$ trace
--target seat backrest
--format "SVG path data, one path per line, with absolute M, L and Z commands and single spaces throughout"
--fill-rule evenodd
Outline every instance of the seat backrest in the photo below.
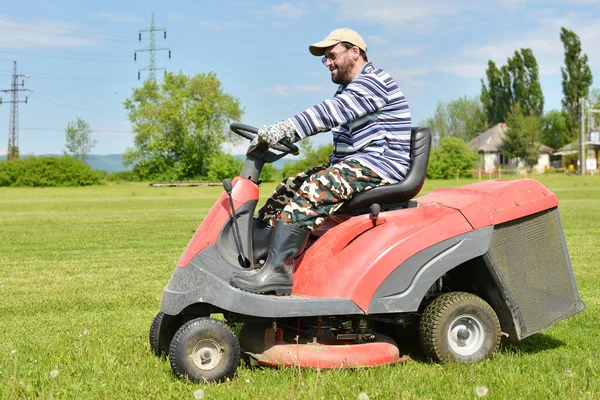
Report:
M 377 187 L 359 194 L 355 196 L 339 210 L 342 212 L 350 212 L 363 209 L 367 209 L 374 203 L 378 203 L 383 209 L 390 208 L 385 206 L 399 205 L 401 203 L 409 201 L 419 193 L 424 183 L 429 159 L 431 144 L 431 134 L 428 128 L 413 127 L 411 133 L 410 168 L 405 179 L 398 183 Z

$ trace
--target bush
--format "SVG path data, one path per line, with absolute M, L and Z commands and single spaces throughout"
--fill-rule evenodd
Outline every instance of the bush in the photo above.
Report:
M 141 180 L 135 171 L 131 170 L 126 170 L 120 171 L 110 173 L 105 176 L 105 180 L 112 182 L 137 182 Z
M 235 158 L 233 155 L 224 153 L 220 151 L 215 153 L 214 153 L 209 157 L 207 169 L 208 169 L 208 179 L 215 182 L 219 182 L 226 178 L 232 179 L 240 174 L 242 168 L 244 163 L 241 159 Z
M 79 186 L 96 185 L 102 183 L 102 172 L 92 169 L 86 164 L 77 159 L 67 156 L 58 157 L 54 156 L 41 156 L 0 162 L 0 186 L 17 186 L 40 187 Z
M 446 137 L 441 139 L 440 146 L 431 152 L 429 163 L 426 175 L 428 179 L 450 179 L 455 177 L 458 169 L 460 176 L 471 176 L 472 169 L 479 159 L 478 154 L 470 148 L 466 142 L 461 139 L 453 137 Z
M 273 165 L 274 164 L 265 164 L 261 172 L 259 179 L 264 182 L 272 182 L 274 181 L 278 171 Z

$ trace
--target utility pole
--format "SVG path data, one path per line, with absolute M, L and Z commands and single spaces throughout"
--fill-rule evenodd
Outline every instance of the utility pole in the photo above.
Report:
M 166 29 L 162 28 L 155 28 L 154 21 L 154 12 L 151 15 L 151 25 L 149 28 L 145 29 L 139 31 L 139 40 L 141 43 L 142 36 L 142 32 L 150 32 L 150 43 L 149 47 L 135 50 L 134 55 L 134 61 L 137 61 L 137 52 L 141 52 L 148 51 L 150 54 L 149 66 L 147 67 L 138 69 L 138 79 L 139 81 L 141 76 L 140 71 L 150 71 L 150 77 L 153 81 L 157 80 L 155 74 L 156 70 L 164 70 L 166 75 L 166 68 L 156 68 L 156 62 L 155 55 L 156 51 L 164 50 L 168 50 L 168 54 L 169 60 L 171 57 L 171 48 L 155 48 L 155 32 L 160 31 L 164 32 L 163 38 L 166 39 Z
M 599 149 L 600 139 L 600 133 L 598 130 L 600 127 L 596 127 L 595 120 L 595 114 L 600 114 L 600 109 L 592 109 L 593 105 L 590 105 L 587 110 L 588 126 L 588 140 L 587 144 L 591 145 L 594 150 L 594 158 L 596 162 L 596 171 L 599 167 L 599 155 L 600 147 Z
M 11 101 L 7 102 L 11 105 L 11 111 L 9 125 L 7 157 L 8 160 L 19 158 L 19 146 L 18 148 L 19 138 L 18 103 L 27 103 L 28 97 L 23 101 L 19 99 L 19 92 L 32 92 L 28 89 L 24 89 L 24 79 L 21 80 L 21 84 L 18 83 L 18 78 L 29 78 L 29 76 L 21 74 L 17 74 L 17 62 L 13 61 L 14 65 L 11 89 L 0 90 L 1 92 L 11 93 Z M 0 98 L 0 104 L 3 102 Z
M 586 159 L 585 148 L 585 101 L 584 97 L 579 99 L 580 113 L 580 125 L 579 148 L 579 175 L 585 175 L 585 165 Z

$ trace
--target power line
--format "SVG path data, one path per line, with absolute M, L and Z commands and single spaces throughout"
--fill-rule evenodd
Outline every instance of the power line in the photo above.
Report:
M 12 26 L 15 24 L 27 24 L 41 26 L 35 23 L 5 19 L 4 20 L 14 24 L 9 27 L 12 30 L 21 30 L 29 32 L 34 32 L 50 34 L 55 36 L 64 37 L 84 39 L 92 39 L 127 43 L 131 43 L 136 39 L 127 37 L 128 40 L 114 38 L 110 38 L 110 34 L 99 32 L 96 36 L 73 34 L 79 32 L 85 32 L 84 30 L 80 30 L 76 28 L 64 27 L 51 27 L 51 29 L 58 30 L 58 32 L 41 29 L 30 28 L 18 26 Z M 92 30 L 87 32 L 93 32 Z M 0 20 L 2 20 L 1 16 Z
M 106 32 L 76 28 L 66 27 L 60 27 L 55 25 L 26 21 L 15 19 L 7 18 L 9 17 L 0 16 L 0 21 L 5 21 L 11 23 L 31 25 L 45 27 L 52 29 L 56 29 L 73 31 L 78 32 L 84 32 L 103 35 L 108 36 L 124 38 L 129 38 L 131 37 L 127 35 L 115 34 L 110 34 Z M 133 40 L 135 38 L 131 38 Z
M 78 105 L 82 105 L 96 108 L 116 113 L 123 112 L 123 110 L 117 110 L 104 107 L 85 103 L 82 102 L 77 100 L 72 100 L 63 98 L 37 90 L 37 94 L 42 94 L 43 96 L 47 96 L 52 99 L 74 103 Z
M 20 127 L 21 130 L 34 131 L 65 131 L 66 128 L 50 128 L 30 127 Z M 96 129 L 92 129 L 91 132 L 96 133 L 134 133 L 133 131 L 129 130 Z M 8 127 L 0 127 L 3 129 Z
M 71 54 L 91 55 L 92 56 L 104 57 L 113 59 L 114 58 L 120 58 L 129 60 L 130 58 L 129 56 L 119 55 L 116 56 L 113 54 L 104 53 L 86 52 L 71 50 L 67 50 L 53 49 L 52 52 L 64 53 Z M 27 49 L 16 49 L 16 51 L 8 51 L 2 50 L 0 53 L 7 54 L 16 54 L 16 52 L 24 52 L 30 54 L 18 54 L 16 55 L 31 56 L 37 56 L 39 52 L 35 51 L 33 54 Z
M 129 61 L 120 61 L 108 60 L 94 59 L 78 57 L 55 56 L 51 55 L 37 54 L 29 54 L 31 55 L 25 54 L 26 55 L 21 54 L 17 54 L 23 57 L 35 57 L 48 58 L 59 59 L 76 60 L 92 62 L 105 62 L 125 64 L 129 64 Z M 0 53 L 11 54 L 15 54 L 17 53 L 11 52 L 12 53 L 6 52 L 0 52 Z
M 105 82 L 112 81 L 128 82 L 132 81 L 129 79 L 114 77 L 80 76 L 74 75 L 52 74 L 50 73 L 29 73 L 29 77 L 34 77 L 37 79 L 49 79 L 78 80 L 101 81 Z M 0 76 L 8 76 L 10 75 L 0 74 Z
M 282 103 L 295 108 L 302 109 L 302 107 L 298 107 L 290 102 L 283 100 L 279 100 L 278 102 L 267 105 L 261 102 L 254 102 L 257 104 L 267 107 L 273 108 L 277 108 L 283 111 L 283 108 L 280 107 Z M 228 78 L 235 82 L 252 90 L 256 94 L 264 97 L 268 97 L 262 93 L 260 89 L 256 88 L 244 81 L 230 77 Z M 184 50 L 178 49 L 176 50 L 182 53 L 206 66 L 210 70 L 214 69 L 205 62 L 201 60 L 192 54 Z
M 43 103 L 48 103 L 57 105 L 69 108 L 70 109 L 74 109 L 78 110 L 104 114 L 109 115 L 114 115 L 116 111 L 111 111 L 110 113 L 106 111 L 100 111 L 92 110 L 88 108 L 77 106 L 74 105 L 61 103 L 62 102 L 52 101 L 55 99 L 49 100 L 46 98 L 38 98 L 37 100 Z
M 83 95 L 87 97 L 94 98 L 104 101 L 108 101 L 111 102 L 115 100 L 114 98 L 110 99 L 93 94 L 95 95 L 93 95 L 89 93 L 76 90 L 69 87 L 53 84 L 55 83 L 46 83 L 46 84 L 63 90 L 67 90 L 75 93 Z

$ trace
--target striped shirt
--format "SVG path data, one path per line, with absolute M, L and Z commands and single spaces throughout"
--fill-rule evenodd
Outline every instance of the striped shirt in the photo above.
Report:
M 373 66 L 371 62 L 367 62 L 354 80 L 346 85 L 340 85 L 334 97 L 312 107 L 288 119 L 295 127 L 297 134 L 301 139 L 322 132 L 331 130 L 333 135 L 334 151 L 330 158 L 331 164 L 346 160 L 355 160 L 374 171 L 390 183 L 396 183 L 406 177 L 410 164 L 411 116 L 409 107 L 405 98 L 394 79 L 386 72 Z

